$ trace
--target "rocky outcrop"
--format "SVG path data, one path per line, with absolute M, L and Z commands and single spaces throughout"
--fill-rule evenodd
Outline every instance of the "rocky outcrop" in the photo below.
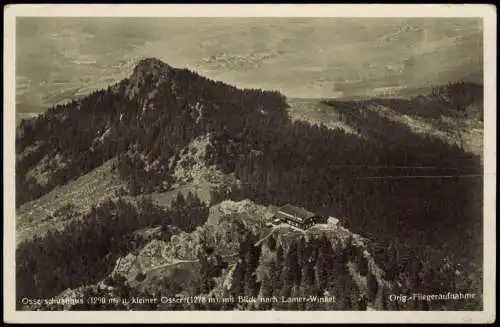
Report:
M 115 281 L 119 279 L 121 285 L 141 294 L 160 294 L 168 284 L 185 296 L 194 296 L 192 285 L 198 283 L 203 273 L 200 258 L 208 250 L 217 252 L 216 258 L 223 261 L 224 267 L 219 275 L 213 278 L 213 287 L 201 296 L 222 298 L 232 296 L 237 283 L 241 283 L 244 261 L 241 256 L 241 246 L 250 234 L 258 236 L 259 240 L 253 244 L 259 251 L 258 265 L 253 273 L 261 288 L 259 294 L 266 294 L 264 278 L 271 275 L 271 268 L 282 270 L 286 268 L 286 261 L 276 267 L 277 247 L 282 247 L 285 258 L 292 246 L 304 241 L 309 244 L 320 244 L 313 242 L 326 238 L 331 246 L 332 253 L 342 254 L 348 253 L 347 260 L 344 265 L 345 271 L 353 281 L 352 292 L 356 298 L 369 298 L 367 310 L 373 309 L 380 310 L 383 305 L 383 297 L 392 287 L 392 283 L 386 280 L 384 272 L 379 266 L 369 251 L 369 240 L 346 229 L 337 222 L 328 224 L 318 224 L 307 230 L 295 229 L 283 224 L 270 229 L 263 224 L 271 220 L 275 208 L 258 205 L 249 200 L 237 201 L 227 200 L 211 207 L 208 222 L 191 233 L 179 232 L 168 240 L 155 239 L 159 232 L 158 227 L 141 229 L 132 234 L 143 239 L 154 238 L 137 251 L 119 258 L 111 274 L 99 283 L 66 290 L 57 297 L 76 300 L 95 293 L 105 297 L 116 297 L 119 291 Z M 71 300 L 63 306 L 55 307 L 66 310 L 72 307 Z M 54 309 L 54 306 L 38 306 L 38 310 Z M 326 288 L 325 294 L 335 294 L 336 290 Z M 242 311 L 248 309 L 241 303 L 237 308 Z M 208 259 L 204 261 L 210 263 Z

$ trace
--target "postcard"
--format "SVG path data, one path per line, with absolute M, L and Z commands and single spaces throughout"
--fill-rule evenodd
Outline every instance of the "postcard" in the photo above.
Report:
M 487 5 L 140 5 L 53 5 L 9 5 L 4 8 L 4 322 L 126 322 L 381 323 L 491 323 L 495 321 L 496 203 L 496 7 Z

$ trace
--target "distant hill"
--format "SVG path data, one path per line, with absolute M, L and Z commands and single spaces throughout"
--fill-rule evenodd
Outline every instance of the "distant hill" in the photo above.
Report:
M 128 78 L 84 98 L 51 108 L 41 115 L 21 121 L 16 133 L 16 202 L 19 218 L 17 228 L 23 239 L 18 245 L 16 267 L 18 279 L 18 297 L 51 297 L 63 291 L 97 283 L 111 274 L 117 259 L 140 251 L 151 239 L 136 239 L 137 231 L 160 226 L 159 239 L 168 242 L 181 232 L 198 236 L 202 251 L 198 260 L 207 274 L 200 285 L 186 281 L 168 292 L 182 292 L 192 295 L 215 291 L 217 284 L 209 281 L 221 274 L 222 265 L 211 266 L 214 251 L 222 251 L 208 233 L 200 237 L 195 230 L 207 228 L 209 207 L 228 199 L 238 201 L 246 199 L 265 207 L 292 203 L 322 215 L 344 217 L 345 228 L 372 241 L 374 261 L 388 274 L 387 280 L 396 282 L 397 276 L 440 276 L 422 281 L 421 277 L 405 280 L 419 283 L 426 292 L 437 291 L 441 281 L 450 289 L 458 289 L 461 282 L 456 278 L 440 281 L 443 258 L 448 258 L 446 271 L 459 264 L 463 266 L 467 282 L 480 293 L 482 246 L 482 169 L 480 157 L 436 136 L 417 132 L 383 110 L 367 110 L 366 105 L 355 102 L 323 103 L 324 108 L 336 108 L 343 126 L 321 126 L 290 118 L 290 104 L 279 92 L 237 88 L 199 76 L 190 70 L 175 68 L 154 58 L 140 60 Z M 258 222 L 254 228 L 239 224 L 221 232 L 221 238 L 240 251 L 240 258 L 256 249 L 240 238 L 244 234 L 250 241 L 265 230 Z M 307 293 L 307 284 L 299 282 L 295 255 L 287 246 L 283 248 L 285 280 L 294 282 L 286 287 L 276 287 L 277 292 Z M 241 275 L 245 295 L 262 289 L 251 277 L 257 268 L 257 254 L 242 259 L 233 272 Z M 315 292 L 325 292 L 335 280 L 325 276 L 331 267 L 323 266 L 317 270 Z M 328 246 L 313 242 L 302 248 L 312 252 L 327 251 Z M 177 239 L 173 253 L 181 253 L 185 247 L 183 239 Z M 108 191 L 96 190 L 98 176 L 103 177 Z M 43 233 L 32 233 L 38 219 L 43 219 Z M 181 266 L 193 270 L 198 265 L 184 261 Z M 66 196 L 71 190 L 76 198 L 73 202 Z M 51 211 L 39 217 L 41 207 Z M 346 132 L 345 125 L 354 129 L 355 133 Z M 168 286 L 154 284 L 158 291 Z M 149 276 L 139 275 L 137 282 Z M 458 96 L 452 92 L 451 101 Z
M 366 123 L 364 111 L 373 111 L 377 117 L 381 115 L 390 121 L 396 122 L 410 128 L 414 133 L 436 137 L 451 145 L 456 145 L 465 151 L 483 157 L 483 86 L 479 84 L 466 82 L 458 82 L 441 85 L 431 85 L 427 87 L 389 89 L 384 93 L 380 92 L 372 95 L 367 94 L 363 96 L 344 96 L 334 99 L 312 99 L 286 98 L 290 106 L 287 110 L 293 120 L 304 121 L 318 126 L 323 125 L 331 129 L 340 128 L 345 132 L 365 139 L 369 136 L 361 133 L 358 122 Z M 366 125 L 371 132 L 379 127 Z

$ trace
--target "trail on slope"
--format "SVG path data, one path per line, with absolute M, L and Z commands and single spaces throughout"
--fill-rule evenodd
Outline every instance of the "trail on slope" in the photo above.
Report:
M 183 263 L 192 263 L 199 262 L 199 260 L 185 260 L 175 259 L 174 261 L 157 266 L 144 271 L 146 274 L 160 269 L 163 268 L 176 265 Z
M 306 234 L 306 231 L 293 226 L 289 225 L 285 223 L 281 223 L 281 224 L 273 226 L 271 230 L 267 235 L 263 237 L 254 244 L 254 246 L 258 246 L 264 241 L 270 237 L 278 228 L 288 228 L 292 229 L 296 231 L 303 232 L 301 233 Z

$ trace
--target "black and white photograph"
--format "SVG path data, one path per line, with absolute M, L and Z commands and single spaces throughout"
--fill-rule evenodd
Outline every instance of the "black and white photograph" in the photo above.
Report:
M 430 9 L 396 15 L 370 14 L 370 9 L 360 5 L 360 17 L 335 9 L 335 5 L 323 5 L 324 17 L 291 6 L 294 15 L 263 15 L 247 14 L 235 5 L 225 5 L 226 15 L 202 9 L 195 15 L 169 15 L 169 6 L 163 5 L 166 15 L 145 5 L 128 6 L 127 14 L 118 6 L 77 13 L 93 5 L 66 5 L 45 15 L 12 10 L 8 23 L 14 39 L 4 43 L 11 56 L 4 61 L 4 127 L 13 131 L 4 140 L 4 186 L 12 210 L 4 209 L 4 224 L 10 221 L 11 261 L 4 261 L 4 277 L 13 291 L 7 299 L 16 315 L 67 311 L 110 312 L 116 321 L 126 318 L 125 311 L 141 312 L 141 316 L 163 312 L 163 321 L 168 323 L 171 312 L 194 319 L 194 311 L 211 315 L 252 311 L 252 317 L 275 314 L 285 320 L 297 314 L 361 322 L 364 312 L 384 312 L 378 321 L 405 311 L 416 322 L 427 314 L 477 322 L 494 322 L 495 248 L 495 184 L 487 190 L 484 183 L 496 181 L 496 102 L 496 72 L 495 51 L 486 44 L 487 26 L 497 28 L 495 7 L 477 6 L 479 14 L 440 15 Z

